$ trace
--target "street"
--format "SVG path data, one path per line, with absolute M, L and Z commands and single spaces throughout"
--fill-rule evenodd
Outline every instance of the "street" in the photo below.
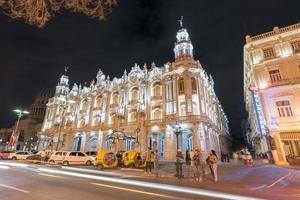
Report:
M 173 199 L 177 200 L 190 199 L 269 199 L 296 199 L 300 197 L 299 184 L 299 174 L 293 174 L 289 173 L 286 175 L 269 184 L 258 184 L 252 181 L 258 178 L 257 177 L 252 180 L 248 178 L 248 181 L 243 181 L 244 174 L 241 171 L 234 176 L 228 175 L 222 175 L 220 183 L 215 184 L 208 182 L 199 184 L 192 181 L 184 181 L 172 178 L 156 178 L 119 173 L 118 171 L 100 171 L 92 169 L 31 164 L 8 161 L 0 161 L 0 200 L 13 200 L 18 199 L 31 200 L 70 199 L 74 200 L 85 199 L 99 199 L 103 200 L 126 199 Z M 273 176 L 280 173 L 278 170 Z M 265 176 L 271 176 L 267 172 Z

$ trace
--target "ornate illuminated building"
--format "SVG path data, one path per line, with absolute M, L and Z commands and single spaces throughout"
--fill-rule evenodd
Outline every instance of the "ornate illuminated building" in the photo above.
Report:
M 277 164 L 287 164 L 297 160 L 300 156 L 300 23 L 282 28 L 274 27 L 273 31 L 252 37 L 246 36 L 246 44 L 244 47 L 244 93 L 246 105 L 246 109 L 249 114 L 249 124 L 247 136 L 248 141 L 253 147 L 256 153 L 265 152 L 272 150 L 274 159 Z
M 39 149 L 57 149 L 91 151 L 102 149 L 125 150 L 135 149 L 144 151 L 147 147 L 158 150 L 161 158 L 169 160 L 175 159 L 177 140 L 174 132 L 178 133 L 178 147 L 183 151 L 190 149 L 199 148 L 204 153 L 208 153 L 212 148 L 218 152 L 222 150 L 227 151 L 229 134 L 228 129 L 228 120 L 215 93 L 213 79 L 204 70 L 199 61 L 193 59 L 193 47 L 186 29 L 181 28 L 177 33 L 174 51 L 175 55 L 175 61 L 158 68 L 153 62 L 149 68 L 145 65 L 141 68 L 136 63 L 128 74 L 125 69 L 123 77 L 111 79 L 99 70 L 96 77 L 96 81 L 84 86 L 76 84 L 69 90 L 69 78 L 66 74 L 61 77 L 56 89 L 56 95 L 49 100 L 42 130 L 39 134 Z

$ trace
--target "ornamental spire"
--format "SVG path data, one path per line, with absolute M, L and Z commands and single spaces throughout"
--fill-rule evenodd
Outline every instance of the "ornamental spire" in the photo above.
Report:
M 180 58 L 193 58 L 193 46 L 188 33 L 186 29 L 184 28 L 183 27 L 183 15 L 180 20 L 176 20 L 179 22 L 181 28 L 178 31 L 176 37 L 176 41 L 174 49 L 175 57 L 175 59 Z
M 178 20 L 176 21 L 178 21 L 181 28 L 183 28 L 183 17 L 185 16 L 180 16 L 182 17 Z

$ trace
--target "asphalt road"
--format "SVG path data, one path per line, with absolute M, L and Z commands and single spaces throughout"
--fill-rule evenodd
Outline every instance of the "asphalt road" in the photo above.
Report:
M 7 162 L 0 162 L 0 200 L 55 200 L 88 200 L 92 199 L 107 200 L 112 200 L 127 199 L 134 200 L 171 199 L 175 200 L 204 199 L 237 199 L 241 200 L 245 199 L 250 200 L 250 197 L 244 196 L 204 189 L 185 187 L 162 183 L 155 183 L 146 178 L 128 176 L 121 174 L 105 172 L 85 171 L 75 171 L 71 168 L 64 169 L 53 167 Z

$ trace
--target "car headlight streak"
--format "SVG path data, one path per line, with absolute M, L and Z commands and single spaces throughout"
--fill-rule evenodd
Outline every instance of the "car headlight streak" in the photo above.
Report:
M 58 170 L 49 169 L 43 168 L 38 168 L 39 171 L 41 171 L 49 173 L 60 174 L 77 177 L 91 179 L 102 181 L 115 183 L 128 185 L 142 187 L 168 191 L 184 193 L 203 196 L 218 198 L 222 199 L 241 200 L 259 200 L 259 198 L 250 197 L 219 192 L 193 188 L 183 187 L 172 185 L 161 184 L 157 183 L 153 183 L 141 181 L 114 178 L 108 177 L 98 176 L 87 174 L 77 173 Z

